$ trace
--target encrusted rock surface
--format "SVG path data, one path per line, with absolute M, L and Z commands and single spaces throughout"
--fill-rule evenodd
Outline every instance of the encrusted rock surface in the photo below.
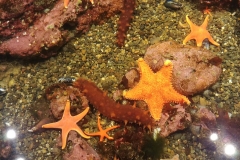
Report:
M 40 57 L 45 58 L 50 57 L 56 54 L 59 48 L 61 47 L 78 33 L 86 32 L 93 23 L 99 23 L 106 19 L 115 14 L 119 11 L 122 6 L 122 0 L 95 0 L 96 5 L 92 6 L 88 3 L 82 2 L 82 5 L 78 3 L 78 0 L 72 0 L 69 4 L 67 10 L 63 5 L 63 1 L 57 1 L 54 6 L 48 13 L 44 14 L 35 21 L 31 27 L 26 27 L 20 26 L 21 30 L 20 32 L 15 33 L 8 39 L 5 37 L 1 39 L 0 50 L 0 55 L 9 55 L 14 57 L 29 58 L 33 58 Z M 0 31 L 6 34 L 8 34 L 4 32 L 12 32 L 12 30 L 8 28 L 0 28 Z M 32 14 L 33 14 L 37 11 L 31 10 Z M 10 2 L 6 2 L 1 5 L 7 4 Z M 22 19 L 19 16 L 18 19 Z
M 186 45 L 180 45 L 171 41 L 159 43 L 153 45 L 148 48 L 144 57 L 145 61 L 149 64 L 153 71 L 157 71 L 162 67 L 163 63 L 166 59 L 170 59 L 173 63 L 173 85 L 176 90 L 180 93 L 184 95 L 192 95 L 196 93 L 200 92 L 204 90 L 217 81 L 220 75 L 222 70 L 221 65 L 222 60 L 213 53 L 207 50 L 200 48 L 190 46 Z

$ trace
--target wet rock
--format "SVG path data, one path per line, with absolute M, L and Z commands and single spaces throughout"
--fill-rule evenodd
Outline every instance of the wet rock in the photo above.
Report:
M 176 90 L 180 93 L 184 95 L 192 95 L 196 93 L 201 92 L 206 89 L 217 81 L 222 71 L 221 66 L 222 60 L 213 53 L 207 50 L 197 47 L 188 46 L 188 45 L 183 46 L 171 41 L 167 41 L 169 42 L 158 43 L 151 46 L 147 49 L 144 59 L 150 66 L 154 72 L 158 71 L 162 66 L 164 61 L 168 59 L 173 62 L 173 85 Z

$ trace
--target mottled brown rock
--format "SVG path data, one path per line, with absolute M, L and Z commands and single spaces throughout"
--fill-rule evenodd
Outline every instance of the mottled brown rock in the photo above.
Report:
M 123 85 L 129 87 L 127 88 L 132 88 L 137 84 L 140 79 L 140 77 L 139 70 L 135 68 L 133 68 L 127 72 L 123 77 L 121 82 Z
M 194 47 L 186 45 L 180 45 L 171 41 L 167 41 L 169 42 L 158 43 L 151 46 L 147 49 L 144 59 L 150 66 L 155 71 L 159 70 L 162 66 L 164 61 L 167 59 L 171 60 L 173 63 L 173 85 L 176 90 L 180 93 L 184 95 L 192 95 L 196 93 L 200 92 L 204 90 L 213 84 L 217 81 L 220 75 L 222 70 L 221 65 L 222 60 L 213 53 L 207 50 L 198 47 Z
M 63 159 L 66 160 L 99 160 L 101 159 L 97 152 L 90 146 L 90 144 L 81 137 L 79 137 L 77 136 L 77 132 L 73 131 L 70 131 L 69 133 L 68 140 L 72 141 L 72 145 L 73 145 L 70 151 L 65 153 L 64 152 Z
M 45 91 L 46 96 L 47 98 L 50 102 L 50 106 L 53 116 L 57 119 L 61 119 L 63 114 L 64 109 L 66 105 L 66 102 L 68 99 L 71 100 L 71 110 L 73 113 L 73 115 L 76 114 L 80 113 L 82 108 L 86 108 L 89 107 L 88 104 L 88 100 L 78 89 L 71 86 L 71 83 L 67 84 L 68 83 L 57 83 L 48 87 Z
M 173 106 L 169 105 L 165 105 L 165 106 L 162 113 L 161 118 L 159 121 L 156 121 L 155 126 L 159 128 L 161 128 L 160 133 L 160 134 L 162 137 L 166 137 L 172 133 L 173 133 L 179 130 L 182 130 L 188 127 L 192 120 L 190 113 L 187 113 L 185 107 L 179 104 L 178 104 Z
M 19 17 L 14 18 L 10 23 L 11 24 L 15 24 L 10 26 L 9 28 L 8 23 L 0 25 L 0 55 L 9 55 L 13 57 L 18 57 L 27 59 L 32 58 L 47 58 L 57 54 L 59 49 L 67 42 L 71 39 L 77 34 L 86 33 L 92 24 L 97 24 L 101 23 L 105 20 L 119 12 L 123 4 L 123 0 L 94 0 L 94 6 L 86 0 L 82 0 L 81 3 L 77 0 L 71 0 L 68 5 L 68 9 L 64 8 L 63 1 L 56 1 L 52 8 L 46 14 L 45 12 L 41 13 L 41 16 L 35 17 L 31 17 L 31 27 L 28 26 L 30 22 L 25 25 L 21 25 L 22 20 L 20 14 L 24 9 L 25 4 L 20 11 L 15 14 L 19 14 Z M 3 1 L 0 0 L 0 11 L 2 10 L 1 6 L 11 3 L 5 0 Z M 32 9 L 31 11 L 29 8 L 29 14 L 32 15 L 38 14 L 37 10 Z M 0 13 L 0 19 L 6 17 L 5 12 L 2 14 Z M 1 37 L 2 34 L 5 37 Z M 11 1 L 14 5 L 13 1 Z M 6 37 L 6 35 L 10 37 Z M 17 21 L 21 20 L 20 22 Z M 13 28 L 15 29 L 8 29 Z

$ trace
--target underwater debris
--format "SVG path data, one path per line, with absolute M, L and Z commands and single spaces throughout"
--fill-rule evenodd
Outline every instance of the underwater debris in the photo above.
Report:
M 59 78 L 58 81 L 60 83 L 71 83 L 75 82 L 76 79 L 72 77 L 61 77 L 63 78 Z
M 42 127 L 42 125 L 49 123 L 52 123 L 53 121 L 53 119 L 49 118 L 45 118 L 41 120 L 35 125 L 35 126 L 28 130 L 28 132 L 34 132 L 38 131 L 43 130 Z
M 8 92 L 3 88 L 0 88 L 0 96 L 3 95 L 4 95 Z

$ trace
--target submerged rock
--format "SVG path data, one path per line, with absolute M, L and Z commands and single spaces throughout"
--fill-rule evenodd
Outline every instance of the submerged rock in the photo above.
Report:
M 162 66 L 164 61 L 168 59 L 173 62 L 173 85 L 176 90 L 180 93 L 184 95 L 192 95 L 196 93 L 201 92 L 216 82 L 220 76 L 222 70 L 221 67 L 222 60 L 215 54 L 207 50 L 198 47 L 194 47 L 186 45 L 180 45 L 171 41 L 167 41 L 169 42 L 158 43 L 151 46 L 147 49 L 144 59 L 149 65 L 153 70 L 155 72 L 159 70 Z

